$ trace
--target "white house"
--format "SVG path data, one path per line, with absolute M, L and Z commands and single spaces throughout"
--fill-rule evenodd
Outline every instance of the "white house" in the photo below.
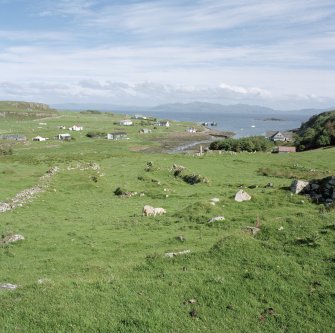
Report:
M 68 129 L 71 131 L 82 131 L 83 129 L 83 127 L 78 125 L 74 125 Z
M 67 133 L 63 134 L 58 134 L 57 137 L 59 140 L 67 141 L 71 140 L 71 135 Z
M 271 140 L 275 142 L 278 141 L 292 141 L 293 137 L 292 136 L 292 132 L 287 132 L 273 131 L 269 131 L 266 133 L 266 137 Z
M 169 121 L 161 121 L 156 124 L 159 126 L 166 127 L 170 127 L 170 125 Z
M 140 130 L 139 133 L 142 134 L 148 134 L 152 132 L 152 130 L 150 129 L 144 128 Z
M 115 132 L 113 133 L 108 133 L 107 135 L 107 139 L 110 140 L 115 140 L 128 139 L 127 133 L 125 132 Z
M 146 120 L 148 118 L 146 116 L 140 115 L 137 114 L 137 115 L 132 116 L 132 119 Z
M 41 137 L 42 136 L 37 136 L 32 139 L 34 141 L 45 141 L 49 138 Z
M 133 125 L 133 122 L 131 120 L 127 119 L 125 120 L 121 120 L 119 123 L 119 125 L 125 126 L 129 126 Z

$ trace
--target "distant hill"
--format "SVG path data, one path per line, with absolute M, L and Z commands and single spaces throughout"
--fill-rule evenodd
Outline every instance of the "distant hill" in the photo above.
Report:
M 295 144 L 300 151 L 335 145 L 335 111 L 327 111 L 313 116 L 307 121 L 303 123 L 296 133 Z
M 171 112 L 183 112 L 214 113 L 249 113 L 266 114 L 279 112 L 279 111 L 266 107 L 255 105 L 240 104 L 230 105 L 224 105 L 215 103 L 199 102 L 193 102 L 189 103 L 176 103 L 159 105 L 151 109 L 154 110 L 162 112 L 162 111 Z
M 40 118 L 54 116 L 58 114 L 57 110 L 50 108 L 47 104 L 31 102 L 15 101 L 0 101 L 0 117 L 9 118 L 15 118 L 19 119 L 24 118 Z

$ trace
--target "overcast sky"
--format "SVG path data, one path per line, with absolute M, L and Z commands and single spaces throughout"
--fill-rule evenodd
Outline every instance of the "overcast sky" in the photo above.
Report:
M 335 106 L 335 0 L 158 0 L 154 1 L 124 0 L 0 0 L 0 100 L 25 100 L 52 103 L 77 102 L 81 103 L 90 102 L 126 105 L 152 105 L 171 102 L 205 101 L 226 104 L 242 103 L 257 104 L 285 109 Z

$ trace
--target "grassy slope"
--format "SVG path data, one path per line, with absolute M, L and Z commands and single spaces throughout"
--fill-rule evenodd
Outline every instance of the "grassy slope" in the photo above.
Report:
M 14 147 L 14 156 L 0 157 L 0 200 L 8 199 L 19 191 L 37 183 L 38 179 L 50 166 L 57 165 L 63 169 L 53 180 L 48 190 L 26 206 L 0 215 L 0 230 L 3 235 L 12 232 L 23 234 L 26 238 L 24 242 L 0 247 L 0 282 L 18 283 L 20 287 L 15 291 L 0 290 L 0 325 L 4 332 L 277 332 L 334 332 L 334 211 L 324 212 L 304 198 L 290 195 L 286 188 L 292 180 L 286 177 L 303 175 L 311 177 L 335 173 L 334 148 L 287 155 L 256 154 L 214 155 L 201 158 L 182 155 L 131 153 L 127 149 L 151 144 L 149 137 L 136 134 L 140 126 L 125 129 L 130 133 L 131 140 L 116 142 L 88 139 L 81 133 L 74 133 L 76 140 L 70 143 L 50 142 L 18 144 Z M 70 126 L 78 122 L 85 127 L 85 133 L 90 130 L 118 130 L 113 123 L 118 118 L 105 115 L 94 116 L 64 113 L 62 118 L 48 120 L 46 127 L 38 130 L 38 122 L 0 123 L 0 130 L 15 128 L 30 137 L 38 134 L 51 137 L 58 133 L 56 125 Z M 209 184 L 188 185 L 173 177 L 169 171 L 174 162 L 211 179 Z M 103 175 L 95 184 L 90 177 L 98 175 L 92 170 L 67 170 L 66 166 L 78 162 L 99 162 Z M 141 210 L 144 204 L 167 208 L 167 216 L 152 218 L 141 217 Z M 259 186 L 245 190 L 253 196 L 251 202 L 237 203 L 232 197 L 241 186 Z M 146 193 L 145 197 L 119 198 L 112 193 L 119 186 L 134 191 Z M 254 224 L 258 215 L 263 230 L 254 238 L 242 229 Z M 164 253 L 190 249 L 192 254 L 171 259 L 164 257 Z M 224 215 L 227 220 L 208 225 L 206 221 L 216 215 Z M 207 203 L 213 196 L 221 198 L 220 204 L 214 207 Z M 152 161 L 157 170 L 150 172 L 144 171 L 147 161 Z M 268 176 L 262 176 L 258 171 L 260 167 L 267 168 Z M 187 240 L 182 243 L 175 238 L 182 234 Z M 273 182 L 275 188 L 263 188 L 269 182 Z M 160 135 L 166 134 L 166 129 L 158 129 Z M 194 304 L 187 303 L 192 298 L 198 301 Z M 45 279 L 40 285 L 37 279 Z

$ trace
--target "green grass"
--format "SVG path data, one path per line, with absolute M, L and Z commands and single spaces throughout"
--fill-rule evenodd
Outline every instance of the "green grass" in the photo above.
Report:
M 123 116 L 91 115 L 64 112 L 59 119 L 48 119 L 46 127 L 37 131 L 38 121 L 0 122 L 0 130 L 20 131 L 29 138 L 38 134 L 52 137 L 58 133 L 57 124 L 69 126 L 78 123 L 84 126 L 84 133 L 73 133 L 76 140 L 66 143 L 56 141 L 16 143 L 13 156 L 0 156 L 0 200 L 7 200 L 20 191 L 38 183 L 40 177 L 52 166 L 57 165 L 62 169 L 51 181 L 49 188 L 28 204 L 6 213 L 0 213 L 0 234 L 17 233 L 24 235 L 26 240 L 8 245 L 0 245 L 0 283 L 8 282 L 20 285 L 15 291 L 0 290 L 0 326 L 3 332 L 334 332 L 334 263 L 334 226 L 335 210 L 325 211 L 305 198 L 297 195 L 291 196 L 287 188 L 292 181 L 290 171 L 296 176 L 335 175 L 334 148 L 286 155 L 260 153 L 256 154 L 219 155 L 214 153 L 199 158 L 190 155 L 152 154 L 129 151 L 134 147 L 155 144 L 157 148 L 161 141 L 151 141 L 153 137 L 160 138 L 174 131 L 183 131 L 187 124 L 177 124 L 167 131 L 159 128 L 153 136 L 138 134 L 139 124 L 127 129 L 130 139 L 116 142 L 84 137 L 89 130 L 112 131 L 118 128 L 114 123 Z M 208 178 L 210 183 L 190 185 L 171 173 L 172 164 L 180 164 L 186 167 L 186 173 L 196 173 Z M 167 209 L 166 216 L 142 217 L 142 207 L 146 204 Z M 96 162 L 101 166 L 100 173 L 93 170 L 68 169 L 69 164 L 74 166 L 78 163 Z M 250 202 L 238 203 L 232 198 L 241 186 L 253 197 Z M 113 193 L 118 187 L 146 195 L 121 199 Z M 245 231 L 246 226 L 254 226 L 258 218 L 262 229 L 255 237 Z M 164 253 L 191 250 L 189 255 L 166 258 Z M 225 221 L 208 224 L 210 217 L 225 215 Z M 221 199 L 215 207 L 208 203 L 213 196 Z M 153 163 L 152 171 L 145 171 L 148 160 Z M 263 187 L 270 182 L 274 188 Z M 266 169 L 268 173 L 260 172 L 260 168 Z M 177 240 L 182 235 L 186 241 Z

